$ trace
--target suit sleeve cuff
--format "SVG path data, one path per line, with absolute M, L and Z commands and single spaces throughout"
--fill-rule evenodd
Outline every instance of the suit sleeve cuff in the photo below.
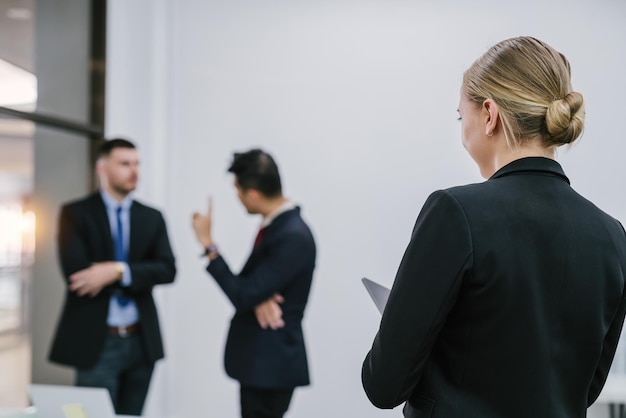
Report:
M 127 263 L 126 262 L 122 262 L 120 263 L 124 266 L 121 280 L 120 281 L 120 285 L 123 287 L 129 287 L 132 283 L 132 275 L 129 267 Z

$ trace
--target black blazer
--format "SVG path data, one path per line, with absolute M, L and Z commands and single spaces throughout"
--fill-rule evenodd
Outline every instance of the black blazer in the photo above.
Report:
M 153 285 L 173 282 L 176 270 L 175 261 L 169 242 L 164 220 L 160 212 L 133 200 L 130 212 L 130 237 L 128 263 L 132 276 L 132 285 L 123 290 L 135 300 L 138 309 L 142 337 L 148 361 L 154 362 L 164 356 L 156 308 L 152 295 Z M 120 288 L 119 283 L 105 288 L 95 297 L 86 296 L 80 297 L 68 290 L 49 357 L 51 361 L 80 368 L 86 368 L 95 364 L 102 350 L 107 334 L 107 319 L 110 296 L 113 290 Z M 67 282 L 71 274 L 88 267 L 94 262 L 112 261 L 114 252 L 111 231 L 105 205 L 98 192 L 84 199 L 64 205 L 61 210 L 58 238 L 59 257 L 63 273 Z
M 625 313 L 626 236 L 621 224 L 574 191 L 558 163 L 547 158 L 523 158 L 503 167 L 484 183 L 457 187 L 433 193 L 424 205 L 401 263 L 373 345 L 363 364 L 362 375 L 363 386 L 372 403 L 381 408 L 392 408 L 406 401 L 404 411 L 405 417 L 426 418 L 562 418 L 585 417 L 587 408 L 599 395 L 613 358 Z
M 287 389 L 309 384 L 308 366 L 301 323 L 308 297 L 315 265 L 316 249 L 313 237 L 308 227 L 299 215 L 301 211 L 297 208 L 280 214 L 265 230 L 259 245 L 253 251 L 240 274 L 235 276 L 221 256 L 210 262 L 207 270 L 215 279 L 237 310 L 232 319 L 225 350 L 225 367 L 227 374 L 245 386 L 270 389 Z M 271 297 L 275 293 L 280 293 L 284 298 L 282 308 L 285 327 L 277 330 L 262 329 L 257 322 L 254 311 L 255 306 Z

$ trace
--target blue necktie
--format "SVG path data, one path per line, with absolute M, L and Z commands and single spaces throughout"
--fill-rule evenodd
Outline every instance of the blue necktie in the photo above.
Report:
M 117 232 L 114 243 L 114 260 L 119 261 L 126 262 L 127 260 L 126 253 L 124 249 L 124 239 L 123 226 L 121 216 L 122 206 L 116 208 Z M 120 292 L 118 292 L 113 295 L 117 300 L 120 306 L 124 306 L 128 304 L 129 299 Z

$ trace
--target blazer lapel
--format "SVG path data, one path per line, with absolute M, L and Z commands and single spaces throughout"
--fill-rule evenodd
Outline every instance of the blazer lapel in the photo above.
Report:
M 254 247 L 252 252 L 241 271 L 240 274 L 244 275 L 255 266 L 262 253 L 268 239 L 280 231 L 284 223 L 294 214 L 299 214 L 299 209 L 297 206 L 295 209 L 289 210 L 280 214 L 268 225 L 264 229 L 263 234 L 258 246 Z
M 141 209 L 133 200 L 133 202 L 130 208 L 130 227 L 128 255 L 128 260 L 134 260 L 138 258 L 138 249 L 141 236 L 145 236 L 142 230 L 143 224 L 141 221 Z
M 262 249 L 264 245 L 265 244 L 261 243 L 255 248 L 254 248 L 252 252 L 248 258 L 245 264 L 240 273 L 240 275 L 244 275 L 252 268 L 256 265 L 258 258 L 259 260 L 259 256 L 262 252 Z

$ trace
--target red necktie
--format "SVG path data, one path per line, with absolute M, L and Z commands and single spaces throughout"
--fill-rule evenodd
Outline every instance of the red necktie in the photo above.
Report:
M 265 228 L 261 228 L 258 232 L 256 237 L 254 245 L 254 249 L 257 249 L 260 244 Z

